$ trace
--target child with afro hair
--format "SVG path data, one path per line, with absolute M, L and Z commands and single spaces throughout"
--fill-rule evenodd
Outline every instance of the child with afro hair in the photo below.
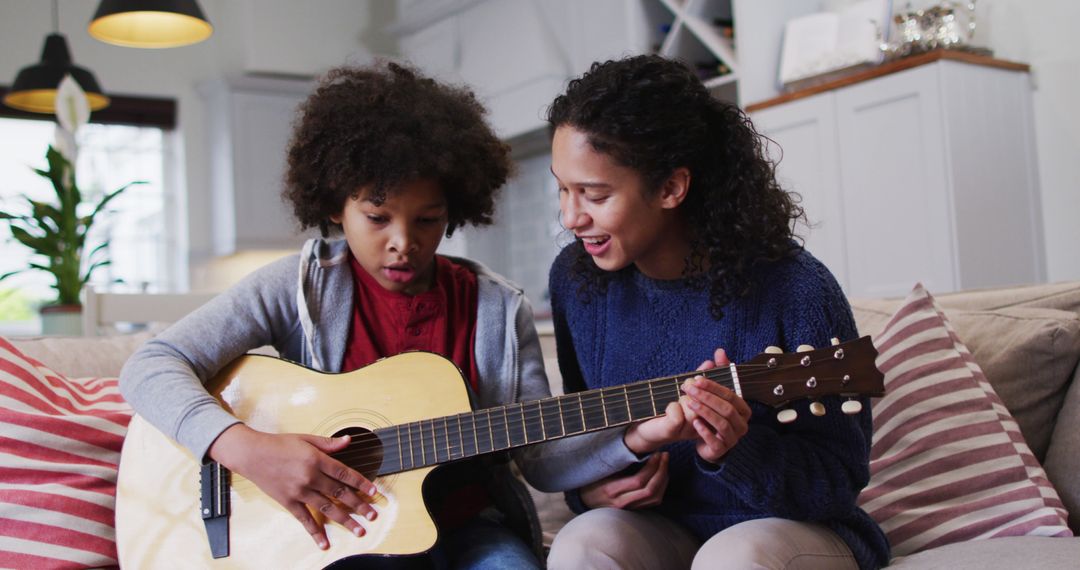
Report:
M 231 361 L 257 346 L 273 345 L 284 358 L 324 372 L 347 372 L 404 351 L 423 350 L 447 356 L 464 373 L 475 406 L 483 408 L 550 396 L 531 308 L 520 289 L 476 262 L 436 254 L 440 241 L 462 226 L 491 224 L 496 195 L 512 169 L 508 150 L 484 120 L 485 110 L 470 91 L 435 81 L 404 65 L 386 62 L 369 67 L 332 69 L 303 105 L 289 145 L 285 195 L 301 228 L 319 227 L 324 238 L 307 240 L 300 253 L 264 267 L 144 345 L 127 363 L 121 376 L 122 392 L 138 413 L 197 457 L 211 459 L 251 481 L 291 513 L 320 549 L 330 548 L 325 527 L 338 524 L 360 537 L 380 516 L 368 499 L 385 489 L 329 455 L 346 448 L 349 439 L 261 432 L 242 423 L 205 390 L 204 383 Z M 425 483 L 425 498 L 443 534 L 430 557 L 440 567 L 539 567 L 539 529 L 534 507 L 523 485 L 511 476 L 507 463 L 480 459 L 458 462 L 435 471 Z M 571 478 L 549 467 L 551 454 L 588 453 L 597 438 L 585 437 L 518 449 L 511 454 L 527 479 L 537 487 L 552 490 L 572 489 L 602 475 L 582 472 Z

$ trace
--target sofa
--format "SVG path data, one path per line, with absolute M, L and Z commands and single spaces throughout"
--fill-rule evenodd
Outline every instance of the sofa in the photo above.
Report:
M 883 524 L 895 546 L 891 568 L 1075 568 L 1080 566 L 1080 526 L 1080 360 L 1080 285 L 1079 281 L 933 295 L 917 286 L 907 298 L 851 300 L 860 333 L 874 335 L 890 394 L 875 403 L 874 475 L 862 506 Z M 115 393 L 114 379 L 127 356 L 151 334 L 146 333 L 82 338 L 12 338 L 0 340 L 0 480 L 0 567 L 94 567 L 115 564 L 115 552 L 111 550 L 110 492 L 127 412 Z M 69 469 L 63 464 L 83 452 L 76 449 L 51 457 L 58 430 L 48 425 L 34 432 L 33 420 L 51 413 L 101 436 L 99 440 L 85 441 L 99 456 Z M 570 516 L 561 495 L 533 491 L 547 543 Z M 43 480 L 25 475 L 40 461 L 57 462 L 48 472 L 92 479 L 87 483 Z M 541 334 L 552 389 L 560 389 L 552 337 Z M 31 380 L 43 404 L 34 410 L 16 384 Z M 53 510 L 53 492 L 77 506 Z M 33 438 L 39 438 L 45 452 L 27 451 Z M 96 425 L 78 423 L 93 412 Z M 12 364 L 24 356 L 31 370 Z

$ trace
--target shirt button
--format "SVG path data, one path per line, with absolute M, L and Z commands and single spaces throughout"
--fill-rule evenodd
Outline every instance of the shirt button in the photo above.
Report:
M 419 336 L 421 333 L 421 329 L 418 327 L 414 327 L 409 330 L 410 334 L 414 336 Z
M 420 311 L 424 310 L 426 307 L 427 306 L 423 303 L 418 303 L 416 307 L 417 310 Z

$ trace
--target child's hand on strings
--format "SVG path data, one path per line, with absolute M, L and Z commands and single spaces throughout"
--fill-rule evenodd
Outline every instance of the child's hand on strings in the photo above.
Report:
M 224 466 L 250 480 L 269 496 L 286 508 L 303 526 L 320 548 L 327 549 L 329 544 L 323 524 L 312 515 L 312 510 L 340 524 L 357 536 L 362 536 L 366 531 L 349 513 L 353 513 L 372 521 L 377 514 L 369 502 L 377 493 L 376 487 L 360 473 L 328 455 L 345 449 L 349 445 L 350 437 L 333 438 L 301 434 L 274 434 L 257 431 L 243 424 L 235 424 L 223 432 L 211 446 L 209 456 Z

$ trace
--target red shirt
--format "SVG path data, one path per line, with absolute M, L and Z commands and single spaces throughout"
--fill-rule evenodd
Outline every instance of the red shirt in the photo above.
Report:
M 436 256 L 435 282 L 428 291 L 415 295 L 385 290 L 350 254 L 350 263 L 357 289 L 349 338 L 341 368 L 342 372 L 352 371 L 372 363 L 379 359 L 412 350 L 424 350 L 442 355 L 453 361 L 464 374 L 474 390 L 478 389 L 478 374 L 474 351 L 476 332 L 478 293 L 476 276 L 472 271 L 441 256 Z
M 412 350 L 423 350 L 440 354 L 452 360 L 464 374 L 474 391 L 478 390 L 478 372 L 474 352 L 477 320 L 478 292 L 476 275 L 470 270 L 443 257 L 436 256 L 435 282 L 429 290 L 421 294 L 411 295 L 385 290 L 350 254 L 350 265 L 357 288 L 350 331 L 341 370 L 347 372 L 366 366 L 381 358 Z M 482 482 L 484 472 L 476 462 L 468 460 L 441 467 L 430 476 L 425 488 L 425 496 L 441 528 L 447 530 L 459 527 L 492 503 Z

